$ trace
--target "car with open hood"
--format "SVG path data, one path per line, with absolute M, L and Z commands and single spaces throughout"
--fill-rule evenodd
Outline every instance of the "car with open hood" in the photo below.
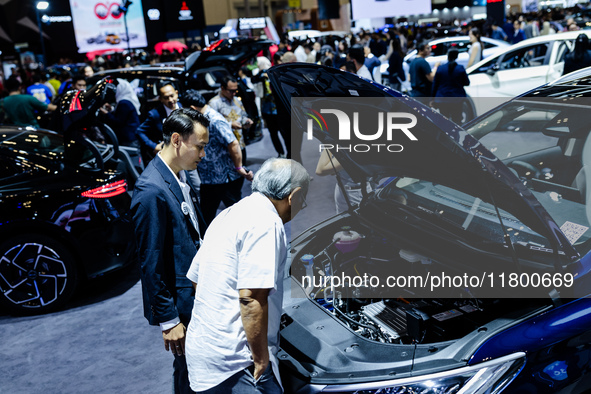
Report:
M 94 142 L 87 136 L 96 111 L 115 90 L 107 81 L 103 81 L 88 91 L 72 91 L 60 103 L 59 111 L 63 121 L 62 133 L 28 127 L 0 126 L 0 307 L 14 314 L 39 314 L 57 310 L 67 303 L 84 280 L 97 277 L 130 264 L 134 261 L 135 249 L 132 224 L 127 215 L 131 200 L 127 190 L 127 180 L 117 168 L 118 146 L 111 144 Z M 109 128 L 103 128 L 102 133 L 109 133 Z
M 181 100 L 184 91 L 191 89 L 196 89 L 208 100 L 218 93 L 221 87 L 221 83 L 224 78 L 231 75 L 236 76 L 239 69 L 249 60 L 255 57 L 258 53 L 272 45 L 273 41 L 248 38 L 233 38 L 219 40 L 202 50 L 193 53 L 187 57 L 182 66 L 163 65 L 159 66 L 142 66 L 104 71 L 96 73 L 88 80 L 88 84 L 93 84 L 104 78 L 119 79 L 125 79 L 134 86 L 141 105 L 142 118 L 159 103 L 157 85 L 164 81 L 170 82 L 178 89 Z M 261 120 L 255 102 L 255 93 L 238 79 L 239 88 L 238 95 L 241 99 L 247 113 L 254 123 L 244 137 L 247 144 L 255 142 L 262 138 Z
M 305 135 L 303 146 L 314 150 L 301 156 L 315 158 L 302 164 L 312 169 L 320 152 L 328 150 L 343 170 L 335 172 L 340 179 L 343 171 L 360 186 L 361 202 L 342 213 L 311 226 L 291 241 L 289 273 L 286 277 L 279 357 L 285 391 L 293 393 L 337 392 L 354 394 L 411 393 L 583 393 L 591 389 L 589 360 L 591 356 L 589 281 L 591 262 L 591 199 L 586 180 L 590 175 L 591 141 L 585 121 L 591 102 L 574 100 L 576 96 L 591 97 L 591 70 L 585 76 L 544 87 L 517 98 L 468 123 L 465 130 L 415 100 L 349 73 L 323 66 L 298 64 L 273 67 L 268 72 L 280 114 L 292 120 L 282 125 Z M 310 207 L 319 197 L 309 198 L 317 180 L 313 180 L 307 200 Z

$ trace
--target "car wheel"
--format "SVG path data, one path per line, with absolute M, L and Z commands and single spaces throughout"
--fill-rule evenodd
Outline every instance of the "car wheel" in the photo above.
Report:
M 0 244 L 0 304 L 4 305 L 11 313 L 20 314 L 34 314 L 52 311 L 62 306 L 72 295 L 76 287 L 78 280 L 77 270 L 71 254 L 68 249 L 53 239 L 42 235 L 24 235 L 11 238 Z

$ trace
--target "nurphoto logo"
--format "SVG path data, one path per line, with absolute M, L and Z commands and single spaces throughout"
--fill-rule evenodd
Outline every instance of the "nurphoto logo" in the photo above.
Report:
M 363 141 L 377 141 L 383 138 L 384 132 L 387 143 L 355 144 L 344 145 L 338 144 L 320 144 L 319 151 L 325 150 L 336 149 L 336 151 L 344 151 L 364 153 L 365 152 L 375 151 L 402 152 L 404 147 L 401 144 L 391 143 L 396 135 L 404 134 L 411 141 L 418 141 L 417 137 L 410 131 L 417 123 L 417 119 L 415 115 L 403 112 L 377 112 L 377 131 L 367 132 L 367 126 L 365 126 L 364 132 L 361 131 L 360 124 L 360 113 L 356 111 L 352 113 L 352 122 L 349 114 L 339 109 L 321 109 L 317 111 L 306 106 L 304 114 L 310 117 L 307 120 L 307 139 L 312 141 L 314 124 L 318 126 L 321 131 L 329 133 L 328 123 L 322 114 L 334 115 L 338 123 L 338 141 L 351 141 L 352 135 L 357 139 Z M 364 126 L 368 123 L 364 121 Z

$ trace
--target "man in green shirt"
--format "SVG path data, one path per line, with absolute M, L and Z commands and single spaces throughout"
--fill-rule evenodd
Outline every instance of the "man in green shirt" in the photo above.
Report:
M 0 112 L 4 112 L 4 119 L 5 123 L 9 123 L 18 126 L 28 126 L 39 127 L 36 117 L 35 111 L 42 112 L 46 110 L 53 111 L 58 108 L 52 104 L 45 104 L 34 97 L 26 94 L 21 94 L 19 81 L 15 78 L 9 78 L 4 85 L 9 92 L 9 96 L 0 101 Z

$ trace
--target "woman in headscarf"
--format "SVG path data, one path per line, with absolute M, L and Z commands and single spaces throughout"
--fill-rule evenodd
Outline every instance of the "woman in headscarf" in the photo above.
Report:
M 116 106 L 113 112 L 110 105 L 108 104 L 101 108 L 101 112 L 106 115 L 107 122 L 114 130 L 118 138 L 120 145 L 128 146 L 139 147 L 136 134 L 136 130 L 140 124 L 139 116 L 140 114 L 140 102 L 131 84 L 127 80 L 121 79 L 117 79 L 118 83 L 116 93 Z
M 141 170 L 144 168 L 140 153 L 140 145 L 136 131 L 140 124 L 140 103 L 133 87 L 127 80 L 121 79 L 117 79 L 118 83 L 116 93 L 116 106 L 114 111 L 109 103 L 99 109 L 105 116 L 106 123 L 113 129 L 118 139 L 119 145 L 137 148 L 137 153 L 134 151 L 129 154 L 134 166 Z

